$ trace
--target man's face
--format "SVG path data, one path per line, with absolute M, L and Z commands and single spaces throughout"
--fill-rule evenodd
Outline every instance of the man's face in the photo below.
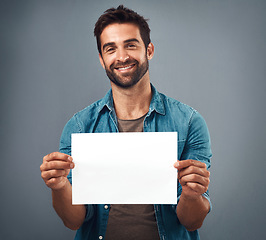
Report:
M 112 82 L 118 86 L 124 88 L 129 88 L 133 86 L 138 83 L 147 72 L 149 66 L 148 59 L 151 59 L 150 55 L 150 49 L 146 51 L 145 46 L 140 34 L 139 29 L 136 25 L 128 23 L 120 24 L 116 23 L 108 26 L 104 29 L 100 37 L 101 43 L 102 56 L 100 56 L 100 60 L 102 65 L 106 71 L 107 75 Z

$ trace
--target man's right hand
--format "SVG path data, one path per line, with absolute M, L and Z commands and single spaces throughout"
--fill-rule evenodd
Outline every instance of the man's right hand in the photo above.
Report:
M 48 187 L 54 190 L 58 190 L 63 188 L 66 184 L 68 180 L 67 175 L 69 174 L 70 170 L 74 168 L 73 158 L 70 156 L 66 154 L 58 152 L 53 152 L 43 157 L 43 162 L 41 166 L 40 167 L 41 172 L 41 176 Z

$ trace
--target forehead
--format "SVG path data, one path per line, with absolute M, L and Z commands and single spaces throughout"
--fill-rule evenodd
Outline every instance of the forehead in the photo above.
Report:
M 100 37 L 101 42 L 101 46 L 109 42 L 113 42 L 118 44 L 123 42 L 128 39 L 136 38 L 137 39 L 141 42 L 143 42 L 141 38 L 140 32 L 138 26 L 134 24 L 130 23 L 125 23 L 121 24 L 117 23 L 115 23 L 107 26 L 103 31 Z

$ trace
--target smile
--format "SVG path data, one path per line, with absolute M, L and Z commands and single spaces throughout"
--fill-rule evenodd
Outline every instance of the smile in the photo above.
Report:
M 134 64 L 131 65 L 123 67 L 119 67 L 115 68 L 116 70 L 121 71 L 126 71 L 131 69 L 136 65 Z

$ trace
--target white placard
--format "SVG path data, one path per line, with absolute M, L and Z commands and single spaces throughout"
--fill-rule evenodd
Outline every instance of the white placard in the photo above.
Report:
M 75 167 L 72 171 L 72 203 L 77 204 L 174 204 L 177 202 L 177 170 L 172 166 L 177 160 L 177 132 L 138 132 L 134 133 L 82 133 L 72 134 L 72 155 Z

